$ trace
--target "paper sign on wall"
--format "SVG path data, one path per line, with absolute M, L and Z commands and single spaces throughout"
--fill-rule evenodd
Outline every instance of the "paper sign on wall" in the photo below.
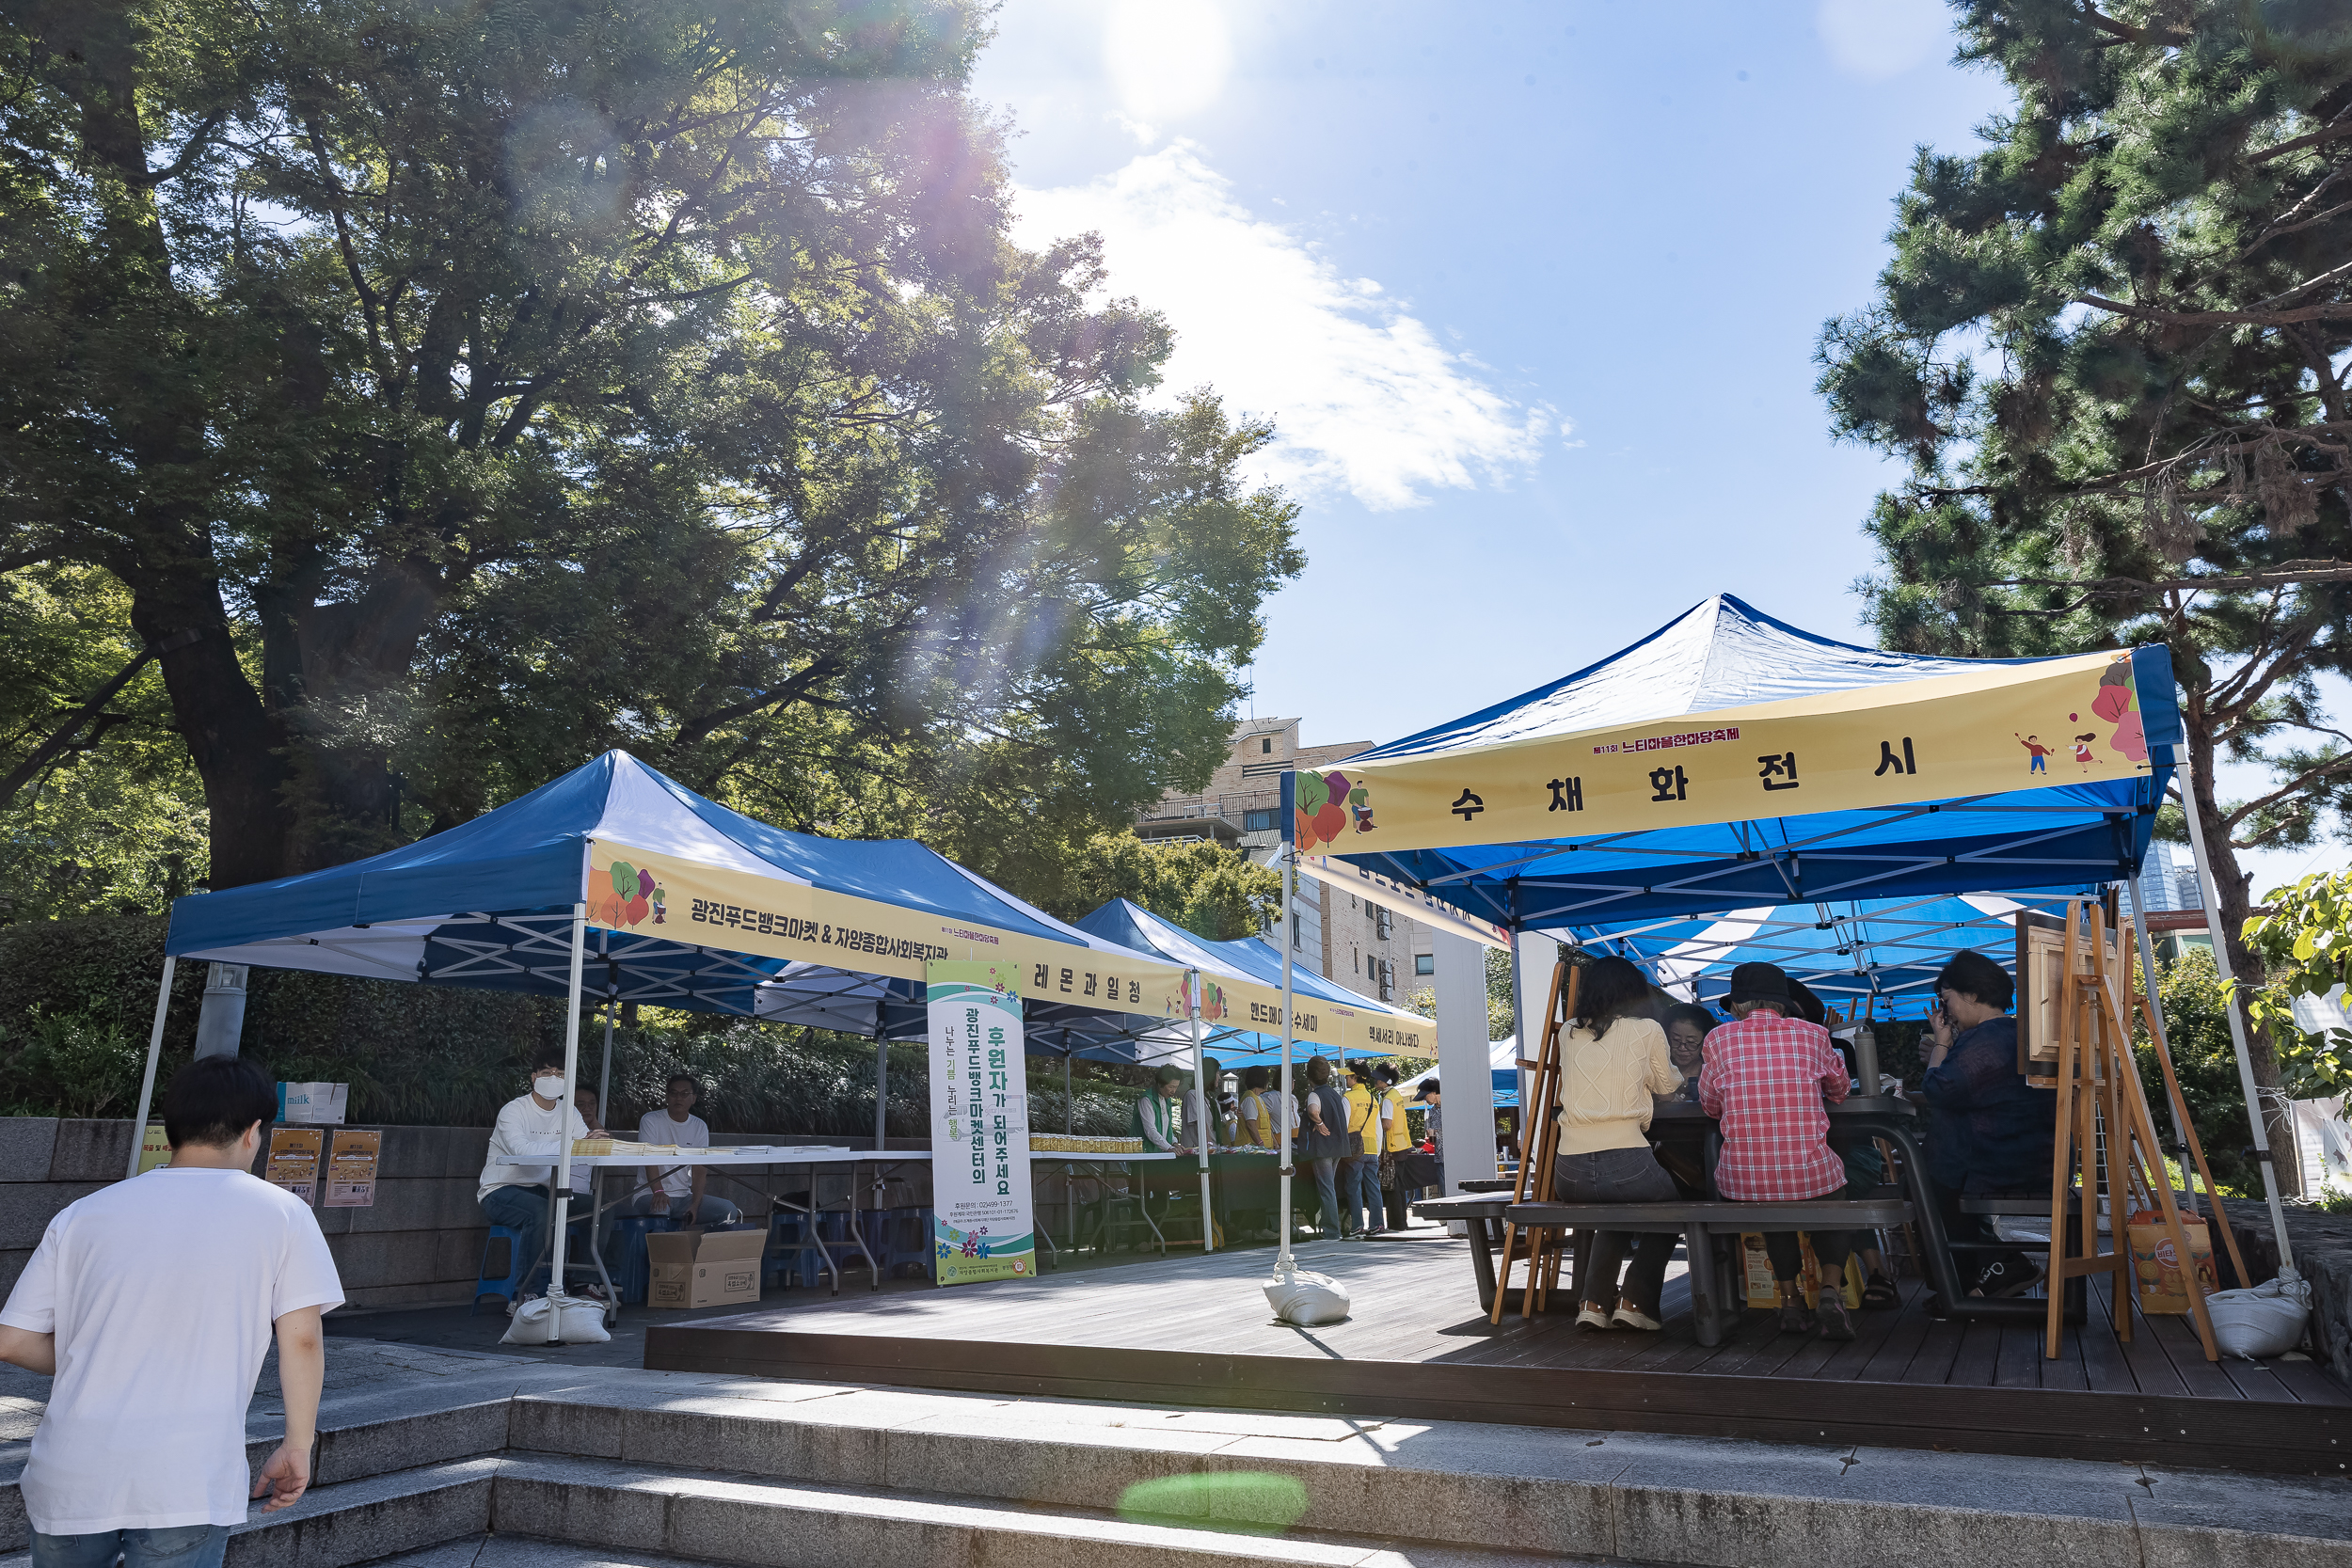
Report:
M 279 1082 L 277 1085 L 278 1103 L 278 1120 L 289 1123 L 320 1125 L 341 1125 L 344 1120 L 348 1091 L 347 1084 Z
M 1036 1262 L 1031 1195 L 1020 963 L 947 960 L 927 965 L 932 1112 L 934 1254 L 936 1279 L 941 1286 L 1035 1275 Z
M 151 1123 L 145 1128 L 137 1169 L 139 1174 L 167 1164 L 170 1159 L 171 1151 L 164 1126 L 160 1123 Z
M 294 1194 L 307 1204 L 314 1203 L 325 1134 L 317 1130 L 281 1127 L 272 1130 L 264 1180 Z
M 326 1173 L 326 1191 L 322 1207 L 373 1207 L 381 1141 L 381 1131 L 339 1129 L 332 1135 Z

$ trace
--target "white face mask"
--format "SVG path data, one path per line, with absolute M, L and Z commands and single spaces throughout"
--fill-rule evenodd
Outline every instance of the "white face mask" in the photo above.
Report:
M 534 1091 L 541 1099 L 552 1101 L 561 1098 L 564 1086 L 564 1079 L 559 1076 L 542 1076 L 535 1079 L 533 1085 Z

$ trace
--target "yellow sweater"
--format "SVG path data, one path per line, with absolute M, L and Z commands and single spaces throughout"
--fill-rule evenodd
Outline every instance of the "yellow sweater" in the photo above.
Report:
M 1565 1155 L 1616 1148 L 1646 1147 L 1645 1132 L 1652 1119 L 1653 1096 L 1672 1094 L 1681 1086 L 1682 1076 L 1671 1062 L 1666 1036 L 1657 1022 L 1642 1018 L 1619 1018 L 1597 1039 L 1580 1026 L 1572 1026 L 1562 1037 L 1562 1069 L 1558 1100 L 1560 1130 L 1558 1153 Z

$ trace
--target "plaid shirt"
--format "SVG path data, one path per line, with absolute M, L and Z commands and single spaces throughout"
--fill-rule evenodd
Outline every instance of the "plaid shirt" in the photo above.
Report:
M 1847 1072 L 1823 1027 L 1761 1010 L 1708 1033 L 1698 1087 L 1702 1109 L 1720 1119 L 1724 1143 L 1716 1169 L 1717 1186 L 1726 1199 L 1748 1201 L 1794 1201 L 1834 1194 L 1846 1183 L 1843 1163 L 1826 1145 L 1828 1124 L 1825 1104 L 1842 1101 L 1850 1091 Z

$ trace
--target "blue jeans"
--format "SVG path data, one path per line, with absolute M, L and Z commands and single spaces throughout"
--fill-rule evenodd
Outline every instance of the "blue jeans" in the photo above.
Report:
M 659 1199 L 652 1192 L 641 1191 L 625 1200 L 614 1212 L 624 1216 L 661 1213 L 678 1223 L 711 1227 L 739 1224 L 741 1217 L 739 1208 L 725 1200 L 707 1194 L 696 1206 L 690 1194 L 673 1197 L 663 1194 Z
M 1343 1216 L 1349 1230 L 1382 1228 L 1386 1222 L 1378 1179 L 1379 1159 L 1377 1155 L 1344 1158 L 1337 1163 L 1338 1194 Z
M 516 1258 L 528 1272 L 518 1288 L 518 1294 L 527 1294 L 539 1276 L 537 1262 L 546 1241 L 548 1216 L 548 1188 L 543 1185 L 526 1186 L 505 1185 L 495 1188 L 481 1198 L 478 1206 L 491 1224 L 509 1227 L 517 1233 L 514 1243 Z
M 230 1528 L 226 1525 L 198 1525 L 159 1528 L 137 1528 L 72 1535 L 31 1534 L 31 1556 L 34 1568 L 111 1568 L 119 1555 L 127 1568 L 220 1568 Z
M 1331 1159 L 1317 1159 L 1307 1162 L 1312 1172 L 1321 1203 L 1321 1230 L 1326 1239 L 1343 1234 L 1341 1205 L 1335 1190 L 1335 1166 L 1339 1163 Z

